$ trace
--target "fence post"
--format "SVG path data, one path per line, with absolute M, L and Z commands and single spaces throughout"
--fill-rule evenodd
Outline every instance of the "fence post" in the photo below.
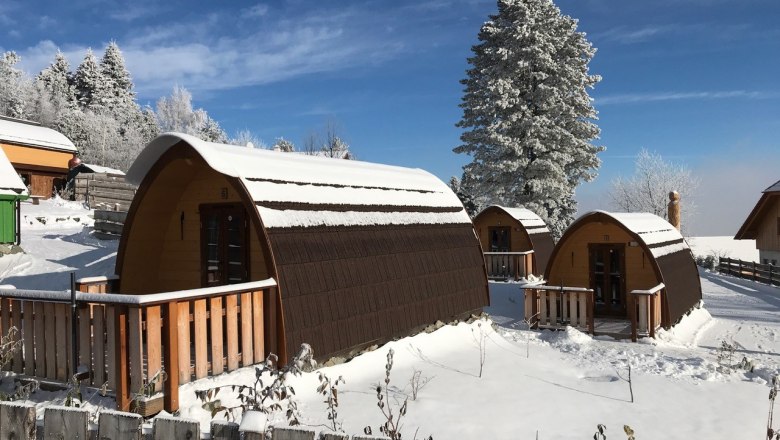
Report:
M 756 264 L 754 260 L 752 263 L 752 280 L 755 281 L 756 281 L 757 277 L 756 266 Z
M 78 310 L 76 300 L 75 271 L 70 273 L 71 303 L 71 344 L 72 350 L 71 357 L 72 355 L 71 366 L 71 377 L 75 376 L 78 372 L 79 358 L 78 317 Z
M 637 306 L 638 308 L 636 295 L 631 291 L 628 295 L 628 299 L 630 315 L 631 331 L 631 339 L 633 343 L 637 341 Z
M 115 369 L 116 395 L 117 409 L 121 411 L 125 411 L 129 410 L 131 398 L 130 397 L 130 381 L 128 365 L 128 332 L 127 328 L 128 316 L 127 306 L 119 305 L 115 307 L 115 346 L 114 350 L 115 354 Z
M 659 296 L 661 292 L 661 290 L 650 297 L 650 303 L 649 305 L 650 309 L 649 313 L 650 315 L 649 330 L 649 334 L 650 338 L 655 338 L 655 324 L 656 316 L 655 318 L 656 304 Z
M 163 324 L 163 333 L 164 353 L 165 363 L 164 368 L 167 374 L 167 380 L 164 386 L 164 409 L 171 413 L 179 409 L 179 385 L 178 320 L 178 303 L 174 301 L 166 304 L 165 309 L 166 315 Z
M 742 260 L 740 259 L 736 260 L 738 261 L 739 269 L 737 277 L 743 278 L 743 269 Z
M 588 317 L 588 324 L 589 332 L 592 336 L 594 333 L 594 291 L 591 291 L 588 297 L 588 304 L 586 313 Z
M 773 265 L 771 264 L 768 265 L 769 273 L 769 284 L 771 287 L 774 283 L 773 282 Z

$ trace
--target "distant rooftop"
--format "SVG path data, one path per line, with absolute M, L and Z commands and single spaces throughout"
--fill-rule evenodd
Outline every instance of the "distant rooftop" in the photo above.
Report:
M 77 150 L 73 142 L 60 132 L 43 126 L 36 122 L 2 116 L 0 116 L 0 142 L 19 145 L 31 146 L 62 151 L 76 152 Z
M 780 192 L 780 181 L 778 181 L 763 191 L 764 193 L 773 192 Z

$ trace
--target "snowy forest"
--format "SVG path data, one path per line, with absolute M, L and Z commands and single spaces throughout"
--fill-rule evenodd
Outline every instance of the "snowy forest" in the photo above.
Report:
M 266 144 L 248 129 L 238 131 L 233 137 L 229 136 L 216 120 L 209 116 L 206 110 L 193 107 L 192 94 L 182 86 L 174 86 L 171 95 L 158 99 L 155 108 L 139 105 L 131 76 L 119 47 L 114 41 L 107 45 L 100 59 L 89 49 L 74 72 L 63 53 L 57 51 L 51 64 L 33 77 L 17 67 L 21 57 L 12 51 L 4 53 L 0 61 L 0 115 L 37 122 L 61 132 L 75 143 L 84 162 L 124 170 L 128 168 L 143 147 L 160 133 L 174 131 L 196 136 L 204 140 L 265 149 Z M 338 133 L 333 123 L 328 122 L 322 132 L 312 131 L 305 140 L 302 153 L 349 159 L 353 158 L 348 145 Z M 293 152 L 297 149 L 292 142 L 279 136 L 271 148 L 286 152 Z

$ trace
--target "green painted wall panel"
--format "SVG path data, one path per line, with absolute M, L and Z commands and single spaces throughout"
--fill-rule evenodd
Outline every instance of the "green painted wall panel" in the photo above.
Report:
M 0 200 L 0 243 L 14 243 L 16 238 L 15 231 L 16 233 L 16 224 L 15 201 L 4 200 Z

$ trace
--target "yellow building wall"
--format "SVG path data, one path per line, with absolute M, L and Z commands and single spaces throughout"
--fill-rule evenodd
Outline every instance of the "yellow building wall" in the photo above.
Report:
M 590 222 L 581 226 L 567 239 L 558 243 L 558 249 L 554 256 L 548 278 L 548 285 L 561 285 L 565 286 L 590 288 L 589 244 L 625 244 L 625 270 L 626 292 L 637 289 L 648 289 L 654 287 L 660 282 L 655 273 L 651 256 L 646 255 L 642 246 L 630 247 L 628 243 L 634 240 L 623 228 L 613 223 Z
M 65 152 L 27 146 L 12 145 L 4 143 L 0 143 L 0 145 L 11 163 L 16 167 L 19 166 L 28 165 L 60 169 L 63 173 L 67 173 L 68 169 L 68 162 L 73 156 L 73 152 Z
M 122 292 L 135 294 L 182 290 L 201 287 L 201 239 L 199 206 L 203 204 L 228 203 L 241 203 L 241 198 L 225 176 L 211 169 L 200 160 L 178 159 L 167 165 L 144 195 L 134 217 L 125 251 L 120 284 Z M 246 214 L 248 223 L 249 257 L 249 280 L 261 280 L 269 276 L 266 266 L 265 242 L 259 240 L 251 219 L 258 214 L 249 210 Z M 227 198 L 223 198 L 223 188 L 226 189 Z M 184 216 L 183 229 L 181 221 L 182 212 Z

